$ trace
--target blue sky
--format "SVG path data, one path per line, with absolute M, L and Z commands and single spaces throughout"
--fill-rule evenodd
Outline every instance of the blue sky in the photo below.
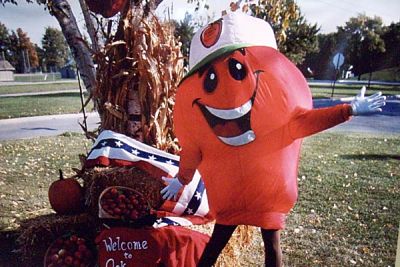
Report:
M 351 17 L 355 17 L 360 13 L 364 13 L 369 16 L 379 15 L 387 26 L 392 22 L 400 22 L 400 0 L 317 0 L 298 0 L 296 1 L 305 17 L 309 22 L 318 24 L 321 28 L 320 32 L 325 33 L 334 32 L 337 26 L 342 26 Z M 9 30 L 15 30 L 19 27 L 26 31 L 32 42 L 36 43 L 40 46 L 45 27 L 50 26 L 59 28 L 58 21 L 44 10 L 44 6 L 39 6 L 36 4 L 28 4 L 23 0 L 19 0 L 18 6 L 8 4 L 4 7 L 0 5 L 0 22 L 6 25 Z M 174 3 L 173 7 L 173 16 L 179 18 L 183 18 L 185 12 L 194 10 L 193 6 L 188 5 L 186 0 L 164 0 L 157 12 L 162 15 L 167 14 L 168 7 L 171 12 L 172 1 Z M 210 10 L 208 11 L 209 15 L 218 17 L 223 9 L 228 9 L 231 0 L 209 0 Z M 69 0 L 72 6 L 76 17 L 80 24 L 83 25 L 83 19 L 79 11 L 79 2 L 76 0 Z

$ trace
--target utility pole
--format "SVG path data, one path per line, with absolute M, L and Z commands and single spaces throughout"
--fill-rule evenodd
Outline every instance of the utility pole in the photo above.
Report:
M 30 74 L 31 70 L 30 59 L 29 54 L 27 49 L 23 50 L 25 51 L 27 60 L 27 69 Z
M 24 50 L 21 50 L 23 62 L 23 73 L 27 73 L 26 72 L 27 67 L 26 62 Z

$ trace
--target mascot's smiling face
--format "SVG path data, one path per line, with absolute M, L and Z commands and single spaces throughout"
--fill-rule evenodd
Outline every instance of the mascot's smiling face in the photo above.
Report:
M 178 89 L 176 103 L 183 108 L 182 116 L 186 118 L 175 123 L 184 124 L 186 129 L 191 129 L 191 135 L 198 135 L 198 138 L 210 140 L 215 138 L 227 145 L 234 146 L 242 146 L 256 141 L 257 137 L 265 135 L 288 123 L 294 112 L 300 109 L 308 109 L 312 108 L 311 96 L 306 82 L 299 70 L 283 55 L 273 48 L 257 46 L 238 49 L 231 53 L 220 57 L 205 65 L 183 81 Z
M 251 69 L 246 59 L 246 50 L 243 48 L 222 59 L 214 61 L 212 64 L 208 64 L 198 71 L 198 77 L 201 82 L 200 86 L 202 90 L 197 98 L 193 100 L 192 105 L 193 107 L 197 106 L 215 135 L 224 143 L 235 146 L 244 145 L 251 142 L 255 139 L 255 134 L 251 127 L 251 113 L 256 95 L 258 74 Z

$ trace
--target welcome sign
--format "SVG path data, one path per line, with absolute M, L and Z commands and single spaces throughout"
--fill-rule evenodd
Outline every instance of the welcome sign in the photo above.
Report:
M 199 259 L 210 236 L 182 227 L 170 226 L 156 229 L 152 228 L 144 229 L 133 229 L 124 227 L 120 227 L 103 230 L 96 239 L 96 243 L 98 248 L 98 263 L 100 267 L 129 267 L 184 266 L 196 266 Z

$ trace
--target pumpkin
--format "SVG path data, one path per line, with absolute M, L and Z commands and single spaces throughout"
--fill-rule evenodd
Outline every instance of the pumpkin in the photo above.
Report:
M 59 170 L 59 180 L 53 182 L 50 186 L 48 192 L 49 201 L 52 208 L 57 213 L 62 215 L 79 213 L 83 207 L 83 189 L 77 180 L 73 178 L 64 179 L 63 175 L 62 170 Z
M 127 2 L 127 0 L 106 0 L 102 1 L 96 0 L 86 0 L 86 2 L 90 10 L 91 11 L 97 14 L 101 14 L 103 17 L 107 18 L 112 17 L 122 10 L 125 6 Z

